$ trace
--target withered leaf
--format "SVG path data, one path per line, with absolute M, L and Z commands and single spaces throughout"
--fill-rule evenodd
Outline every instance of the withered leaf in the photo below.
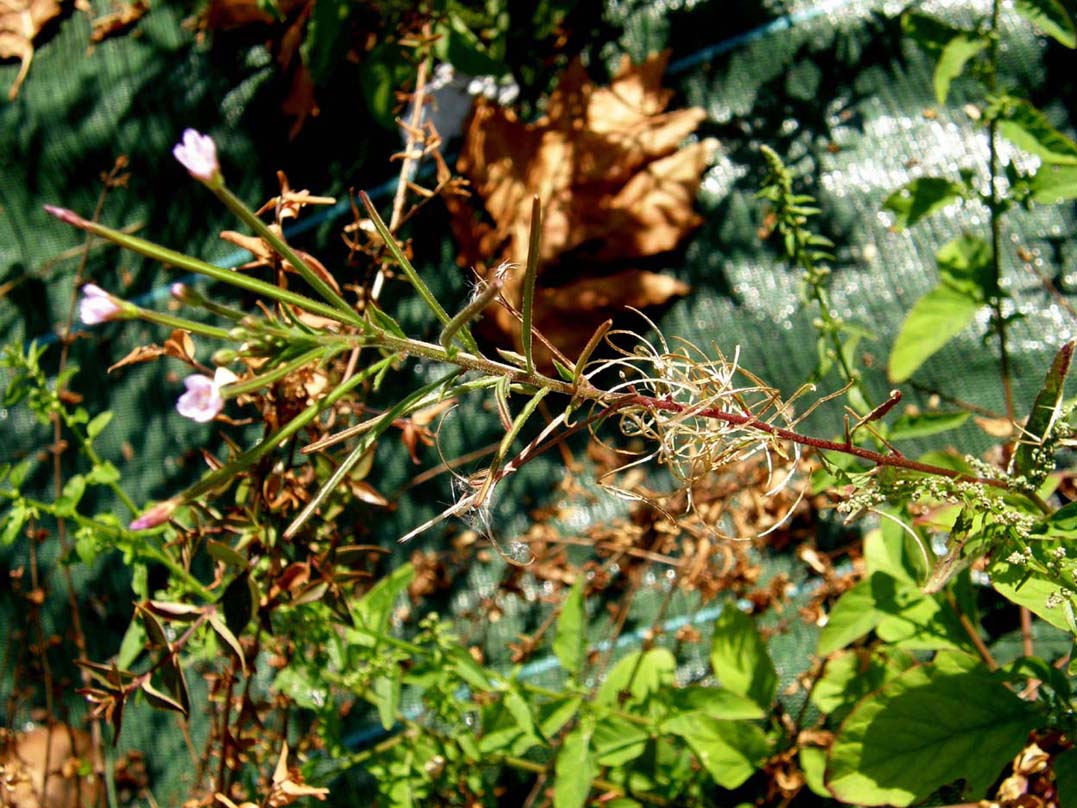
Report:
M 703 141 L 680 147 L 706 117 L 702 108 L 665 111 L 672 94 L 660 86 L 667 55 L 654 55 L 638 66 L 625 59 L 608 88 L 591 83 L 579 62 L 569 67 L 549 100 L 546 116 L 533 123 L 523 123 L 512 111 L 480 98 L 469 121 L 458 169 L 468 178 L 484 208 L 485 222 L 461 199 L 448 200 L 463 261 L 488 276 L 503 262 L 522 266 L 526 262 L 532 194 L 540 197 L 543 212 L 536 319 L 541 331 L 569 356 L 576 356 L 598 324 L 627 306 L 656 306 L 688 291 L 688 286 L 631 268 L 631 261 L 671 251 L 701 222 L 692 205 L 703 173 L 710 161 L 713 144 Z M 518 339 L 518 318 L 498 307 L 482 327 Z M 514 306 L 520 306 L 522 271 L 505 277 L 505 299 Z M 546 278 L 571 278 L 557 287 Z
M 167 353 L 164 348 L 154 344 L 145 346 L 139 346 L 135 348 L 126 356 L 108 368 L 109 373 L 119 368 L 126 366 L 153 360 Z
M 144 0 L 134 0 L 130 3 L 121 3 L 114 11 L 94 19 L 92 23 L 91 42 L 97 44 L 107 39 L 125 34 L 139 22 L 150 9 L 148 2 Z
M 0 7 L 0 60 L 18 59 L 22 64 L 8 92 L 8 100 L 14 101 L 27 75 L 34 56 L 34 40 L 48 23 L 60 15 L 62 10 L 60 3 L 55 0 L 6 0 Z

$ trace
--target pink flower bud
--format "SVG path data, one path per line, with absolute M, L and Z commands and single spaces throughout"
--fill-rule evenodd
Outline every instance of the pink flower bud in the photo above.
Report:
M 86 325 L 95 325 L 122 316 L 123 310 L 118 301 L 102 289 L 94 284 L 90 283 L 82 287 L 82 298 L 79 304 L 80 319 Z
M 223 408 L 225 400 L 221 392 L 222 387 L 237 380 L 237 376 L 228 369 L 222 367 L 217 369 L 214 378 L 199 374 L 189 376 L 184 381 L 187 391 L 177 401 L 177 410 L 181 415 L 201 423 L 210 422 Z
M 182 142 L 176 145 L 173 150 L 173 155 L 188 171 L 195 178 L 203 182 L 211 182 L 220 177 L 220 170 L 215 143 L 208 135 L 204 135 L 193 129 L 189 128 L 184 131 Z
M 167 521 L 178 506 L 178 502 L 174 500 L 166 500 L 155 505 L 133 521 L 128 526 L 130 530 L 143 530 L 155 527 Z

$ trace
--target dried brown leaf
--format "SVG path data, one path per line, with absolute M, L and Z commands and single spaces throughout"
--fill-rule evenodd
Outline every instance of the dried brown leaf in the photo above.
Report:
M 14 101 L 27 75 L 34 56 L 34 42 L 46 25 L 61 14 L 62 10 L 60 3 L 55 0 L 6 0 L 0 7 L 0 60 L 18 59 L 22 64 L 8 92 L 8 100 Z

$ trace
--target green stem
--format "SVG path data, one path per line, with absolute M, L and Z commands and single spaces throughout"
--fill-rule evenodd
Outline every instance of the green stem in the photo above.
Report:
M 221 340 L 227 340 L 231 338 L 228 330 L 160 312 L 155 310 L 140 308 L 136 308 L 136 317 L 146 321 L 174 328 L 181 329 L 197 334 Z
M 318 315 L 365 329 L 366 321 L 352 310 L 345 311 L 230 269 L 222 268 L 146 240 L 100 224 L 86 220 L 70 211 L 61 210 L 53 213 L 63 221 L 100 237 L 131 251 L 168 265 L 214 279 L 279 302 L 292 305 Z
M 1000 173 L 998 146 L 998 120 L 996 115 L 992 115 L 988 124 L 989 144 L 989 198 L 991 241 L 991 289 L 990 306 L 999 344 L 1000 356 L 1000 372 L 1004 395 L 1007 418 L 1012 421 L 1015 417 L 1015 412 L 1005 316 L 1002 309 L 1001 278 L 1001 255 L 1002 241 L 1001 234 L 1003 203 L 998 188 L 998 180 Z M 988 92 L 993 95 L 997 90 L 997 78 L 1000 59 L 1000 20 L 1001 0 L 993 0 L 989 37 L 988 66 L 985 81 Z
M 267 225 L 222 183 L 207 185 L 231 211 L 246 224 L 280 256 L 293 266 L 310 286 L 325 300 L 342 313 L 350 315 L 355 313 L 353 308 L 324 280 L 308 266 L 281 237 Z
M 345 346 L 332 347 L 318 346 L 301 354 L 289 362 L 280 365 L 270 371 L 247 380 L 226 385 L 222 389 L 222 395 L 226 398 L 231 398 L 254 391 L 275 383 L 297 370 L 313 362 L 326 362 L 335 354 L 343 350 Z

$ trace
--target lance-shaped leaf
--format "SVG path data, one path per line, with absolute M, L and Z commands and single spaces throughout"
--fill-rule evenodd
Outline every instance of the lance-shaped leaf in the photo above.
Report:
M 1028 477 L 1031 484 L 1036 485 L 1043 481 L 1053 464 L 1050 458 L 1040 457 L 1044 445 L 1049 442 L 1055 426 L 1064 415 L 1064 383 L 1070 366 L 1077 341 L 1071 341 L 1062 346 L 1057 353 L 1033 404 L 1021 438 L 1011 460 L 1010 473 Z
M 1015 0 L 1014 5 L 1016 11 L 1037 27 L 1060 43 L 1071 49 L 1077 47 L 1077 35 L 1072 18 L 1063 4 L 1057 0 Z
M 553 650 L 561 664 L 572 676 L 577 676 L 581 670 L 586 652 L 586 615 L 583 594 L 584 580 L 583 576 L 579 576 L 564 601 L 557 622 Z

